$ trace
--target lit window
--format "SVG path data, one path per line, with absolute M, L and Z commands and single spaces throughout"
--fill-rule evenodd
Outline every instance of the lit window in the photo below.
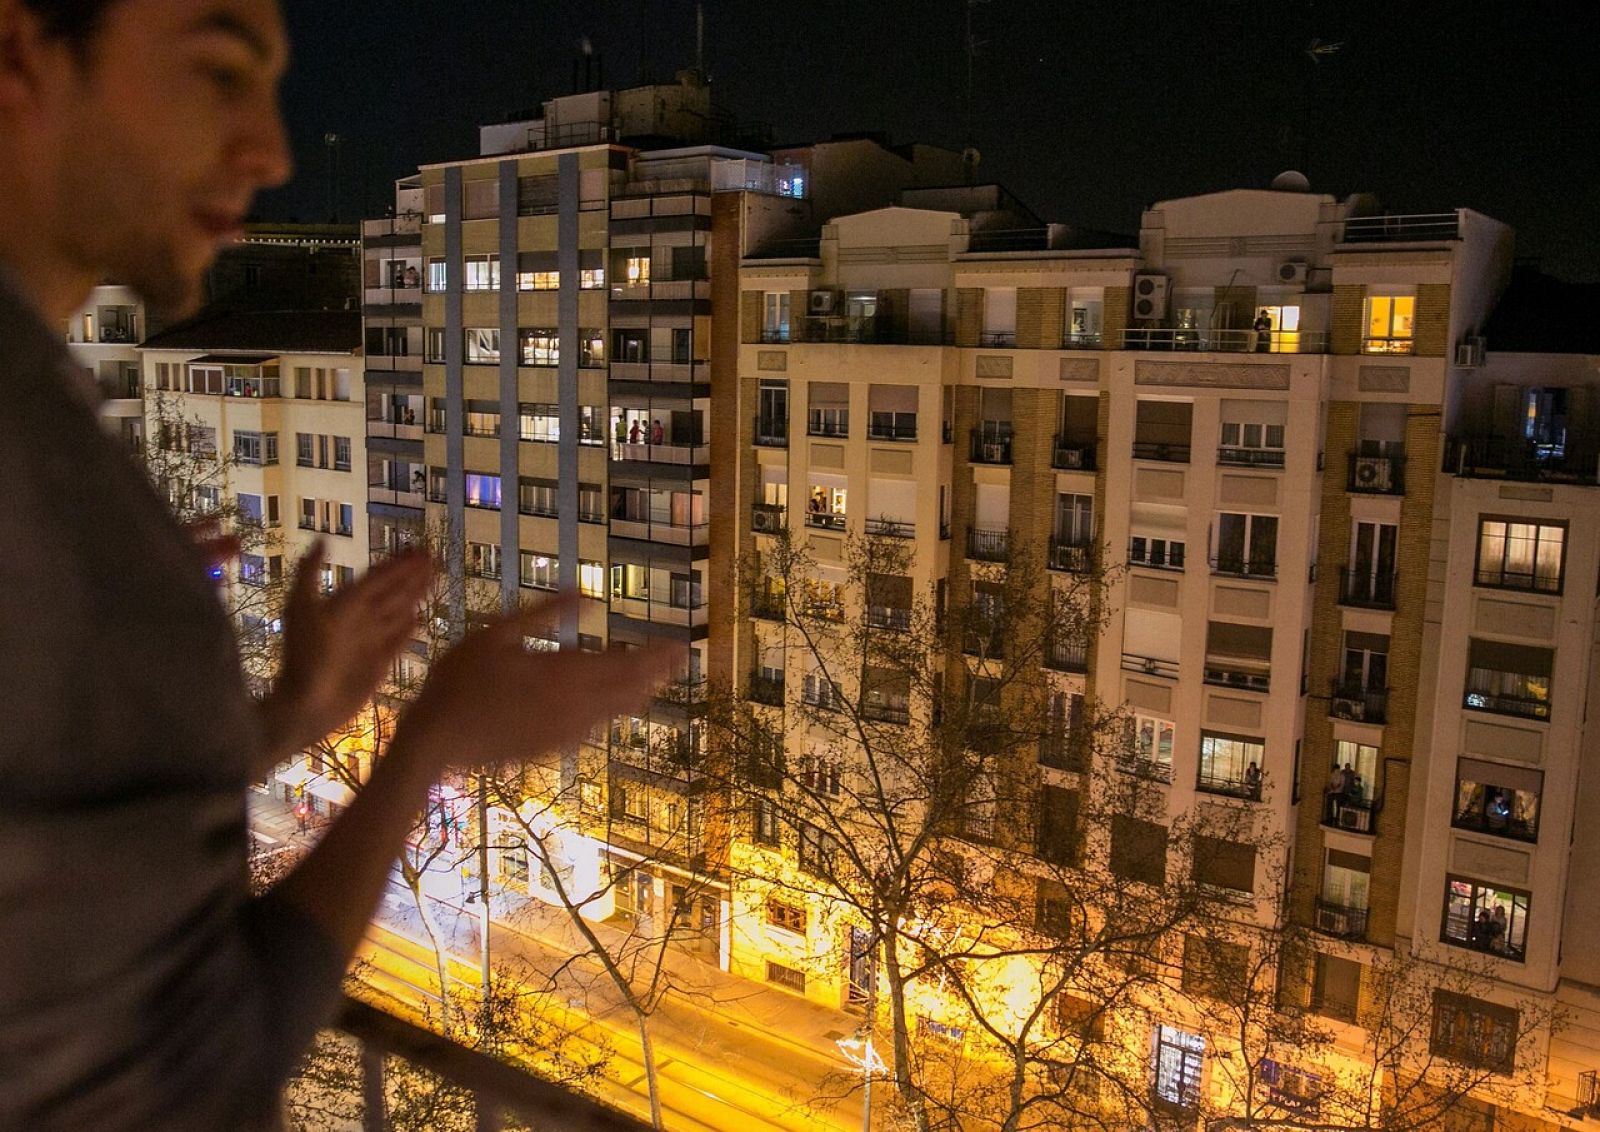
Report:
M 465 485 L 465 505 L 499 510 L 501 505 L 501 481 L 500 476 L 467 472 L 464 477 Z
M 1464 758 L 1458 762 L 1455 808 L 1452 825 L 1507 838 L 1532 842 L 1537 841 L 1539 808 L 1542 789 L 1542 771 L 1530 767 L 1514 766 Z
M 519 553 L 519 581 L 521 585 L 535 589 L 554 590 L 559 584 L 557 559 L 552 556 L 540 554 L 524 550 Z
M 491 291 L 498 290 L 500 285 L 500 263 L 498 254 L 486 254 L 482 255 L 470 255 L 465 258 L 464 287 L 465 291 Z
M 1486 519 L 1480 521 L 1477 564 L 1475 580 L 1477 585 L 1551 593 L 1562 592 L 1564 546 L 1566 529 L 1564 525 L 1547 525 L 1509 519 Z
M 1444 916 L 1441 939 L 1453 945 L 1503 956 L 1521 962 L 1524 957 L 1531 895 L 1523 891 L 1498 888 L 1489 884 L 1463 878 L 1447 877 Z
M 557 366 L 559 362 L 559 340 L 558 331 L 551 329 L 521 329 L 519 333 L 519 342 L 520 364 L 527 366 Z
M 599 561 L 580 560 L 579 575 L 580 592 L 587 597 L 601 599 L 606 598 L 606 574 L 604 566 Z
M 1370 353 L 1411 354 L 1413 347 L 1415 297 L 1411 295 L 1372 295 L 1367 300 L 1366 335 L 1363 352 Z
M 519 407 L 519 435 L 522 440 L 535 442 L 556 443 L 560 438 L 560 422 L 558 406 L 551 404 L 524 404 Z
M 631 287 L 649 286 L 651 275 L 651 262 L 648 255 L 636 255 L 626 257 L 624 264 L 624 275 L 625 285 Z
M 464 361 L 469 364 L 489 364 L 498 363 L 500 359 L 499 329 L 495 328 L 465 328 L 464 333 Z
M 432 292 L 442 292 L 447 289 L 448 279 L 447 263 L 443 257 L 432 257 L 427 261 L 427 291 Z
M 1168 1106 L 1188 1110 L 1198 1107 L 1205 1042 L 1203 1037 L 1162 1024 L 1156 1027 L 1154 1058 L 1154 1089 L 1156 1099 Z
M 1136 713 L 1131 724 L 1131 754 L 1138 763 L 1155 768 L 1164 769 L 1169 773 L 1172 765 L 1175 725 L 1173 721 Z

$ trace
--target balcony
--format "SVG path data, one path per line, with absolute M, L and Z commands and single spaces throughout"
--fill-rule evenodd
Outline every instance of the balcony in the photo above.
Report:
M 1463 699 L 1463 707 L 1472 710 L 1544 721 L 1549 720 L 1550 706 L 1548 697 L 1530 693 L 1494 692 L 1473 687 L 1472 673 L 1484 670 L 1469 670 L 1469 685 Z
M 367 307 L 395 305 L 420 305 L 422 301 L 422 290 L 420 282 L 413 286 L 377 287 L 367 287 L 363 289 L 363 304 Z
M 1226 576 L 1267 580 L 1276 578 L 1276 559 L 1264 558 L 1255 558 L 1227 555 L 1211 559 L 1210 564 L 1215 574 Z
M 1200 792 L 1252 801 L 1260 801 L 1261 797 L 1262 783 L 1259 771 L 1252 776 L 1248 771 L 1238 776 L 1226 776 L 1208 773 L 1203 769 L 1197 774 L 1196 789 Z
M 752 504 L 751 525 L 752 530 L 757 533 L 776 534 L 786 530 L 786 505 L 756 502 Z
M 997 529 L 974 528 L 968 531 L 967 550 L 967 557 L 978 561 L 995 562 L 1004 562 L 1009 554 L 1009 529 Z
M 668 356 L 642 361 L 613 360 L 609 366 L 609 379 L 613 381 L 623 381 L 677 384 L 705 383 L 709 380 L 710 367 L 708 362 Z M 589 365 L 580 359 L 580 366 Z
M 1088 649 L 1086 643 L 1050 641 L 1047 646 L 1043 660 L 1044 666 L 1055 671 L 1074 673 L 1087 673 Z
M 702 444 L 685 444 L 663 443 L 656 444 L 613 442 L 611 446 L 611 458 L 616 461 L 639 461 L 681 466 L 706 465 L 710 458 L 709 446 Z
M 1282 469 L 1285 463 L 1285 450 L 1279 449 L 1232 446 L 1219 446 L 1217 453 L 1217 464 L 1226 466 Z
M 877 421 L 869 423 L 868 430 L 869 439 L 889 441 L 915 441 L 917 437 L 917 426 L 914 417 L 910 422 L 902 421 L 891 422 Z
M 384 420 L 369 419 L 366 423 L 366 433 L 368 437 L 377 437 L 420 441 L 423 437 L 424 431 L 423 426 L 415 423 L 406 423 Z
M 1133 350 L 1230 353 L 1291 354 L 1323 354 L 1328 350 L 1328 334 L 1323 331 L 1300 330 L 1260 332 L 1253 329 L 1177 328 L 1129 328 L 1123 332 L 1122 349 Z
M 903 698 L 893 697 L 878 699 L 863 699 L 860 705 L 860 713 L 863 718 L 874 721 L 902 725 L 909 723 L 910 717 L 909 706 Z
M 754 419 L 752 428 L 753 442 L 758 447 L 786 448 L 788 444 L 788 421 L 786 417 L 774 417 L 757 415 Z
M 1191 446 L 1187 444 L 1141 441 L 1135 440 L 1132 445 L 1131 453 L 1133 459 L 1150 461 L 1186 464 L 1190 462 Z
M 1069 331 L 1062 334 L 1061 349 L 1100 349 L 1103 345 L 1102 335 L 1098 332 L 1084 332 L 1076 333 Z
M 915 524 L 910 521 L 879 517 L 865 519 L 864 529 L 866 534 L 903 539 L 913 539 L 915 535 Z
M 971 463 L 995 465 L 1010 465 L 1012 461 L 1012 435 L 1009 422 L 1005 423 L 1003 428 L 996 422 L 988 422 L 983 427 L 971 429 L 969 456 Z
M 667 280 L 633 283 L 611 286 L 611 298 L 612 302 L 656 301 L 709 300 L 711 281 L 703 279 Z
M 909 631 L 912 621 L 912 610 L 903 607 L 882 605 L 872 605 L 867 608 L 865 619 L 868 626 L 873 628 L 891 630 L 901 632 Z
M 705 546 L 709 540 L 709 524 L 678 524 L 667 522 L 641 521 L 612 517 L 610 521 L 609 532 L 614 536 L 677 546 Z
M 1459 239 L 1459 214 L 1453 211 L 1443 213 L 1385 215 L 1352 217 L 1345 220 L 1341 243 L 1426 242 Z
M 1079 574 L 1092 573 L 1095 567 L 1097 547 L 1091 543 L 1075 541 L 1065 541 L 1053 537 L 1049 540 L 1047 565 L 1049 569 Z
M 782 675 L 770 676 L 753 672 L 749 678 L 747 697 L 750 701 L 770 706 L 782 707 L 784 703 L 784 690 L 785 682 Z
M 1365 834 L 1373 834 L 1376 809 L 1373 799 L 1353 798 L 1345 794 L 1328 791 L 1324 797 L 1322 824 L 1344 831 Z
M 1340 604 L 1351 607 L 1394 611 L 1396 594 L 1396 574 L 1353 569 L 1340 567 Z
M 1414 339 L 1410 337 L 1383 337 L 1370 336 L 1362 338 L 1362 353 L 1370 355 L 1407 356 L 1414 353 Z
M 520 1126 L 559 1128 L 580 1132 L 642 1132 L 647 1126 L 584 1095 L 545 1080 L 505 1060 L 478 1052 L 356 999 L 346 997 L 334 1028 L 360 1046 L 361 1092 L 365 1105 L 362 1127 L 380 1130 L 388 1126 L 383 1106 L 390 1088 L 385 1076 L 392 1063 L 399 1060 L 436 1076 L 470 1097 L 479 1129 L 491 1130 L 503 1127 L 508 1116 Z
M 1121 656 L 1121 670 L 1148 675 L 1158 676 L 1175 680 L 1179 674 L 1179 665 L 1177 661 L 1150 657 L 1124 651 Z
M 684 677 L 672 679 L 658 688 L 655 693 L 655 699 L 664 704 L 680 706 L 691 706 L 704 704 L 708 694 L 708 680 L 702 676 L 696 678 Z
M 844 532 L 847 527 L 847 517 L 845 513 L 824 510 L 816 511 L 808 510 L 806 514 L 806 526 L 814 528 Z
M 1119 754 L 1117 761 L 1117 771 L 1142 779 L 1164 783 L 1171 783 L 1173 775 L 1171 764 L 1144 757 L 1133 751 L 1127 751 Z
M 1489 478 L 1515 481 L 1594 484 L 1597 479 L 1597 459 L 1600 449 L 1591 433 L 1583 447 L 1569 441 L 1558 448 L 1551 445 L 1537 445 L 1520 437 L 1479 436 L 1453 437 L 1447 441 L 1443 472 L 1469 478 Z
M 611 611 L 634 620 L 679 627 L 698 627 L 708 624 L 708 608 L 704 603 L 694 604 L 621 596 L 613 596 L 611 600 Z
M 1345 683 L 1336 678 L 1332 683 L 1329 700 L 1329 717 L 1350 721 L 1381 725 L 1387 721 L 1388 688 L 1367 688 Z
M 1246 667 L 1232 661 L 1208 658 L 1203 671 L 1203 682 L 1209 685 L 1260 692 L 1270 691 L 1270 673 L 1254 667 Z
M 1095 467 L 1095 446 L 1091 443 L 1080 443 L 1067 440 L 1058 434 L 1054 439 L 1052 450 L 1052 467 L 1059 470 L 1093 471 Z
M 1064 771 L 1079 773 L 1088 770 L 1088 758 L 1086 744 L 1076 739 L 1067 730 L 1053 730 L 1040 738 L 1038 750 L 1038 761 L 1041 766 Z
M 1315 914 L 1315 928 L 1319 933 L 1341 939 L 1354 940 L 1364 940 L 1366 935 L 1368 916 L 1368 908 L 1348 906 L 1330 901 L 1319 897 L 1316 901 Z
M 786 620 L 788 613 L 787 602 L 784 594 L 770 591 L 757 591 L 751 597 L 751 615 L 757 618 L 782 622 Z
M 1404 494 L 1404 473 L 1405 457 L 1398 455 L 1361 455 L 1352 452 L 1348 457 L 1347 492 L 1361 494 L 1382 494 L 1399 495 Z

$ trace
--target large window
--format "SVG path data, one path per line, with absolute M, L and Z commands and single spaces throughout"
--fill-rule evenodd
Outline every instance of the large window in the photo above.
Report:
M 832 835 L 808 823 L 801 823 L 798 832 L 798 862 L 800 869 L 815 876 L 826 878 L 832 877 L 835 856 L 837 852 L 837 841 Z
M 768 342 L 788 342 L 790 337 L 791 294 L 787 291 L 770 291 L 764 293 L 762 340 Z
M 1129 753 L 1134 764 L 1131 770 L 1169 780 L 1171 774 L 1175 729 L 1175 722 L 1143 714 L 1135 714 L 1130 722 Z
M 1159 886 L 1165 883 L 1168 832 L 1165 826 L 1118 814 L 1112 817 L 1110 865 L 1114 874 L 1124 879 Z
M 1542 524 L 1511 519 L 1484 518 L 1480 520 L 1475 582 L 1480 586 L 1558 593 L 1562 592 L 1565 537 L 1565 524 Z
M 267 433 L 236 430 L 233 435 L 233 456 L 238 463 L 248 465 L 275 465 L 278 461 L 278 435 L 274 432 Z
M 1275 516 L 1229 513 L 1220 513 L 1218 517 L 1217 548 L 1215 566 L 1219 573 L 1249 576 L 1272 577 L 1276 572 L 1276 538 L 1279 520 Z
M 1249 951 L 1244 945 L 1203 935 L 1190 934 L 1184 936 L 1181 984 L 1187 993 L 1226 1000 L 1235 995 L 1248 983 Z
M 1153 1071 L 1154 1099 L 1158 1104 L 1187 1111 L 1198 1107 L 1205 1045 L 1203 1037 L 1162 1024 L 1156 1027 L 1154 1038 Z
M 526 366 L 557 366 L 559 362 L 559 335 L 555 329 L 519 329 L 519 356 L 520 364 Z
M 1192 866 L 1193 878 L 1198 883 L 1231 892 L 1253 893 L 1257 850 L 1253 844 L 1202 835 L 1194 837 Z
M 442 257 L 432 257 L 427 260 L 427 291 L 437 293 L 447 290 L 448 278 L 447 261 Z
M 1517 890 L 1497 888 L 1489 884 L 1458 877 L 1446 877 L 1444 922 L 1441 934 L 1444 941 L 1459 946 L 1503 956 L 1520 962 L 1524 959 L 1530 894 Z
M 1553 651 L 1548 649 L 1474 638 L 1470 640 L 1464 707 L 1476 710 L 1543 720 L 1549 719 L 1551 674 L 1553 669 Z
M 1413 352 L 1415 295 L 1370 295 L 1366 302 L 1366 333 L 1363 346 L 1364 352 L 1379 354 L 1409 354 Z
M 1203 791 L 1260 799 L 1265 744 L 1259 739 L 1206 732 L 1202 734 L 1197 787 Z
M 557 559 L 553 556 L 523 550 L 519 552 L 519 583 L 526 587 L 545 590 L 554 590 L 559 586 L 558 566 Z
M 552 404 L 524 404 L 519 406 L 519 435 L 522 440 L 536 442 L 557 443 L 560 438 L 560 429 L 559 406 Z
M 1542 771 L 1531 767 L 1511 766 L 1463 757 L 1458 763 L 1453 825 L 1508 838 L 1532 842 L 1537 840 L 1539 807 L 1542 790 Z
M 500 286 L 500 266 L 499 255 L 491 254 L 465 256 L 464 273 L 464 290 L 469 291 L 491 291 L 498 290 Z
M 1509 1074 L 1514 1067 L 1520 1015 L 1516 1009 L 1438 988 L 1433 995 L 1433 1013 L 1430 1049 L 1432 1053 L 1469 1066 Z
M 495 475 L 467 472 L 464 477 L 465 485 L 465 505 L 496 510 L 501 508 L 501 478 Z
M 498 363 L 500 359 L 500 331 L 496 328 L 464 328 L 464 361 L 468 364 L 489 364 Z

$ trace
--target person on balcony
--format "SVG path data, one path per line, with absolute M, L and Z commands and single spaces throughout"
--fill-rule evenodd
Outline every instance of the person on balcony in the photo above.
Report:
M 1255 348 L 1256 352 L 1271 352 L 1273 323 L 1271 316 L 1267 310 L 1263 308 L 1258 313 L 1253 325 Z
M 420 278 L 419 273 L 416 267 L 408 265 L 403 272 L 402 283 L 403 288 L 412 289 L 419 287 L 420 283 Z
M 1254 796 L 1260 794 L 1262 779 L 1262 773 L 1256 762 L 1251 761 L 1244 772 L 1244 784 L 1247 791 Z
M 277 0 L 0 0 L 0 273 L 0 451 L 8 492 L 0 517 L 0 681 L 10 704 L 0 744 L 0 957 L 0 1130 L 253 1129 L 275 1127 L 279 1093 L 317 1030 L 332 1020 L 346 967 L 387 884 L 391 866 L 446 763 L 462 769 L 525 761 L 577 742 L 595 722 L 634 708 L 673 660 L 652 652 L 526 652 L 525 635 L 576 622 L 575 599 L 508 616 L 471 632 L 436 660 L 365 786 L 293 872 L 262 896 L 248 890 L 246 790 L 280 762 L 340 728 L 367 702 L 415 629 L 432 570 L 426 553 L 397 554 L 328 596 L 318 592 L 322 547 L 302 558 L 285 602 L 282 669 L 263 700 L 249 694 L 231 626 L 210 572 L 238 550 L 238 540 L 182 529 L 145 473 L 99 425 L 95 383 L 71 361 L 59 330 L 103 277 L 129 284 L 154 312 L 172 320 L 193 313 L 218 244 L 237 238 L 255 191 L 287 181 L 291 158 L 276 99 L 288 52 Z

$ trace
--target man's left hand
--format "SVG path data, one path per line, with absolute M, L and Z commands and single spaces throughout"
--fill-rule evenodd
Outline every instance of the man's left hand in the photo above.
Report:
M 285 607 L 283 665 L 276 685 L 260 706 L 265 742 L 260 773 L 294 752 L 317 742 L 347 723 L 373 695 L 393 659 L 414 633 L 419 603 L 424 599 L 432 571 L 428 556 L 420 551 L 403 552 L 371 568 L 365 575 L 330 594 L 319 593 L 319 578 L 326 551 L 320 539 L 297 566 Z

